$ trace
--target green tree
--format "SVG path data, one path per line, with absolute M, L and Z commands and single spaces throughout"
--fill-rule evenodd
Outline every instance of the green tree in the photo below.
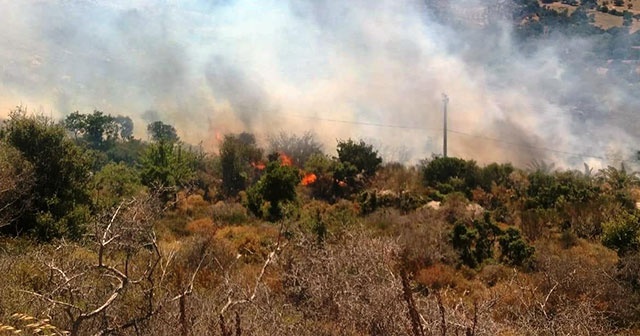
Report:
M 603 224 L 602 240 L 602 244 L 607 247 L 616 251 L 621 256 L 623 256 L 633 252 L 637 252 L 640 248 L 640 222 L 636 215 L 623 211 Z
M 364 141 L 354 142 L 351 138 L 346 141 L 339 141 L 337 147 L 338 158 L 341 163 L 353 165 L 355 167 L 358 174 L 362 174 L 366 177 L 372 177 L 379 168 L 382 162 L 382 158 L 378 156 L 378 152 L 374 150 L 372 145 L 367 145 Z
M 338 170 L 343 170 L 342 163 L 332 159 L 324 154 L 314 154 L 306 161 L 304 169 L 307 173 L 315 175 L 315 181 L 307 186 L 310 188 L 312 197 L 333 203 L 342 195 L 342 191 L 346 186 L 344 182 L 340 184 L 341 181 L 334 175 Z
M 455 191 L 465 193 L 469 198 L 472 190 L 479 186 L 481 181 L 481 172 L 475 161 L 471 160 L 467 161 L 463 159 L 452 157 L 433 157 L 432 159 L 423 161 L 421 169 L 424 186 L 432 187 L 444 194 Z M 487 170 L 487 174 L 488 178 L 492 178 L 492 174 L 491 170 Z M 494 178 L 500 178 L 498 175 Z M 498 170 L 494 173 L 498 174 Z
M 74 134 L 75 138 L 85 143 L 89 148 L 102 151 L 105 151 L 111 147 L 120 136 L 121 124 L 118 123 L 117 119 L 108 114 L 96 110 L 91 114 L 82 114 L 76 111 L 67 116 L 63 122 L 64 126 Z M 120 119 L 121 121 L 126 123 L 125 119 Z M 126 127 L 133 127 L 132 123 Z
M 169 201 L 178 189 L 182 187 L 186 187 L 194 178 L 198 159 L 196 153 L 183 147 L 181 143 L 159 142 L 150 145 L 141 158 L 140 174 L 141 180 L 144 185 L 153 189 L 162 191 L 161 195 L 164 201 Z
M 11 112 L 10 117 L 4 124 L 0 133 L 1 138 L 20 152 L 23 158 L 28 161 L 33 168 L 34 178 L 32 210 L 23 214 L 14 221 L 18 232 L 30 232 L 36 235 L 39 239 L 44 240 L 65 236 L 75 238 L 79 238 L 84 230 L 84 226 L 89 216 L 90 199 L 87 186 L 92 159 L 90 155 L 75 144 L 71 139 L 67 138 L 64 129 L 43 116 L 28 116 L 24 110 L 19 108 Z
M 265 218 L 271 221 L 276 221 L 283 217 L 282 205 L 286 202 L 293 202 L 296 198 L 296 186 L 300 181 L 300 177 L 298 171 L 295 167 L 283 165 L 276 159 L 268 163 L 264 173 L 258 182 L 252 186 L 247 191 L 247 206 L 249 210 L 259 217 Z M 262 210 L 266 207 L 266 213 Z
M 23 158 L 21 152 L 0 140 L 0 230 L 7 231 L 12 228 L 16 231 L 12 224 L 24 213 L 31 210 L 32 194 L 32 189 L 34 185 L 34 173 L 32 164 Z
M 134 168 L 123 163 L 109 163 L 99 171 L 93 175 L 90 183 L 93 201 L 94 205 L 100 209 L 107 209 L 118 205 L 122 200 L 134 197 L 143 190 L 143 186 L 139 174 Z
M 508 228 L 498 239 L 501 250 L 501 261 L 512 266 L 527 266 L 536 249 L 528 244 L 521 236 L 519 231 L 514 228 Z
M 147 125 L 147 132 L 153 142 L 163 142 L 174 143 L 179 141 L 176 129 L 172 125 L 166 124 L 161 121 L 156 121 Z
M 246 189 L 255 175 L 255 171 L 264 168 L 261 163 L 263 152 L 257 147 L 255 138 L 252 134 L 246 133 L 242 133 L 237 135 L 229 134 L 225 136 L 220 148 L 220 163 L 222 175 L 222 183 L 223 193 L 227 196 L 235 196 L 241 191 Z

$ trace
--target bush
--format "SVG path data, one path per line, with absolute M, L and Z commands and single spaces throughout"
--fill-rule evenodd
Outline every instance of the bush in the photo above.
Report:
M 500 260 L 505 263 L 512 266 L 528 266 L 535 251 L 535 248 L 527 244 L 521 236 L 519 231 L 514 228 L 509 228 L 498 238 L 501 250 Z
M 479 186 L 480 178 L 480 170 L 474 160 L 467 161 L 462 159 L 450 157 L 435 157 L 430 160 L 423 161 L 421 169 L 422 171 L 423 185 L 435 188 L 441 193 L 445 194 L 456 191 L 464 193 L 467 197 L 471 197 L 472 190 Z
M 621 256 L 637 251 L 640 247 L 640 240 L 639 236 L 640 232 L 640 224 L 636 216 L 627 212 L 622 212 L 603 224 L 602 243 L 605 246 L 616 251 Z
M 284 202 L 293 202 L 296 198 L 296 187 L 300 180 L 298 170 L 291 166 L 283 165 L 277 160 L 268 163 L 264 174 L 258 182 L 247 190 L 247 206 L 249 210 L 259 217 L 274 221 L 281 219 L 283 216 L 283 210 L 282 206 Z M 266 214 L 264 209 L 266 205 Z
M 74 238 L 80 238 L 84 229 L 85 219 L 91 202 L 87 186 L 93 161 L 92 157 L 67 137 L 63 128 L 44 116 L 29 116 L 21 108 L 10 113 L 10 118 L 5 121 L 0 133 L 0 138 L 18 151 L 22 156 L 33 168 L 34 185 L 30 192 L 33 198 L 31 211 L 21 213 L 15 222 L 15 232 L 32 232 L 41 240 L 48 240 L 64 236 Z
M 251 134 L 247 133 L 242 133 L 238 135 L 225 135 L 220 150 L 220 163 L 222 175 L 222 185 L 223 193 L 227 196 L 237 196 L 239 192 L 245 190 L 252 181 L 256 175 L 256 171 L 261 169 L 262 152 L 256 145 L 255 137 Z
M 367 178 L 375 175 L 382 162 L 382 158 L 378 156 L 378 152 L 374 150 L 372 145 L 368 145 L 363 141 L 361 140 L 357 143 L 350 139 L 346 141 L 339 141 L 337 146 L 338 158 L 341 163 L 346 166 L 351 165 L 355 168 L 355 174 L 362 174 Z M 345 175 L 346 179 L 352 179 L 355 177 L 352 173 Z

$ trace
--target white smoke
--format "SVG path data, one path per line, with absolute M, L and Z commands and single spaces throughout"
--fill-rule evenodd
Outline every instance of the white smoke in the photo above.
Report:
M 603 114 L 586 113 L 579 105 L 581 96 L 601 95 L 603 106 L 635 106 L 625 91 L 588 71 L 581 72 L 564 62 L 567 50 L 579 50 L 593 42 L 586 39 L 548 38 L 536 52 L 524 53 L 516 46 L 510 24 L 494 22 L 491 29 L 481 26 L 487 19 L 477 0 L 466 4 L 457 2 L 452 14 L 463 22 L 452 27 L 440 23 L 422 2 L 407 0 L 299 1 L 199 0 L 182 1 L 0 0 L 4 21 L 0 36 L 0 110 L 7 111 L 18 103 L 60 118 L 72 111 L 91 112 L 94 108 L 108 113 L 132 116 L 140 133 L 151 115 L 175 125 L 184 140 L 194 143 L 202 141 L 210 149 L 217 147 L 216 133 L 251 131 L 260 138 L 281 130 L 298 133 L 313 129 L 328 149 L 335 148 L 336 139 L 357 138 L 372 139 L 388 148 L 402 148 L 402 155 L 386 150 L 388 157 L 415 161 L 441 151 L 442 93 L 450 95 L 449 154 L 483 162 L 508 161 L 523 165 L 535 158 L 554 161 L 561 165 L 581 167 L 583 161 L 601 165 L 599 158 L 611 152 L 628 153 L 634 140 L 628 123 L 598 123 Z M 575 156 L 566 153 L 587 153 L 592 158 Z M 575 95 L 576 105 L 566 102 Z M 619 110 L 624 120 L 626 111 Z

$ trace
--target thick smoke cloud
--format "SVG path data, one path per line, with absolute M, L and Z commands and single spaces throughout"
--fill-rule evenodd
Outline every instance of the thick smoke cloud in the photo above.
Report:
M 603 164 L 601 159 L 567 155 L 578 152 L 601 158 L 622 157 L 630 153 L 636 138 L 627 118 L 638 105 L 637 97 L 583 68 L 573 67 L 564 61 L 566 57 L 581 57 L 578 51 L 594 42 L 584 39 L 556 37 L 546 39 L 535 52 L 524 53 L 516 46 L 510 24 L 493 21 L 490 28 L 473 20 L 476 13 L 483 14 L 483 1 L 457 1 L 454 8 L 443 1 L 440 8 L 461 21 L 454 25 L 441 25 L 425 2 L 406 0 L 302 1 L 298 0 L 258 1 L 240 0 L 196 1 L 0 0 L 4 23 L 0 36 L 0 108 L 3 112 L 18 104 L 59 118 L 75 110 L 89 112 L 94 109 L 132 116 L 142 137 L 145 123 L 159 118 L 176 126 L 184 140 L 216 149 L 216 134 L 244 131 L 256 132 L 259 139 L 281 130 L 300 133 L 310 129 L 320 136 L 327 149 L 335 148 L 336 139 L 363 138 L 379 144 L 389 158 L 415 161 L 441 151 L 442 93 L 450 95 L 450 154 L 483 162 L 510 161 L 523 166 L 535 159 L 553 161 L 561 165 L 579 167 L 584 161 L 596 166 Z M 611 122 L 610 113 L 615 110 L 619 118 Z M 380 127 L 375 125 L 409 126 L 405 127 Z

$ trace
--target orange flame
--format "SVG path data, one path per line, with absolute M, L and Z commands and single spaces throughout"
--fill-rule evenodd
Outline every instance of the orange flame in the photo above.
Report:
M 292 164 L 292 159 L 284 153 L 280 153 L 280 155 L 279 157 L 282 165 L 285 166 L 291 166 Z
M 264 170 L 266 167 L 266 165 L 262 162 L 252 162 L 251 165 L 256 169 L 260 170 Z
M 317 180 L 317 176 L 313 173 L 306 173 L 301 182 L 302 185 L 305 186 L 312 184 Z

